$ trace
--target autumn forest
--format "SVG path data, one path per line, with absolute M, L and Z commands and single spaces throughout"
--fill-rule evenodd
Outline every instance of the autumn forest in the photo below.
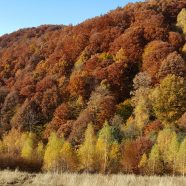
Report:
M 30 172 L 50 171 L 86 173 L 101 173 L 106 174 L 115 173 L 151 175 L 185 175 L 186 171 L 186 0 L 146 0 L 145 2 L 131 3 L 122 8 L 118 8 L 104 15 L 87 20 L 75 26 L 55 25 L 47 25 L 19 30 L 13 33 L 0 36 L 0 169 L 18 169 Z

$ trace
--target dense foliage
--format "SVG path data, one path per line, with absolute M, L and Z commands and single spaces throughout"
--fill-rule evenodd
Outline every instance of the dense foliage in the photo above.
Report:
M 76 26 L 60 26 L 46 25 L 35 28 L 23 29 L 8 35 L 0 36 L 0 162 L 0 167 L 18 168 L 25 170 L 29 167 L 34 171 L 41 170 L 83 172 L 118 173 L 116 172 L 150 174 L 162 174 L 166 173 L 179 174 L 186 174 L 186 61 L 186 2 L 181 0 L 149 0 L 144 2 L 129 4 L 123 8 L 119 8 L 105 15 L 88 20 Z

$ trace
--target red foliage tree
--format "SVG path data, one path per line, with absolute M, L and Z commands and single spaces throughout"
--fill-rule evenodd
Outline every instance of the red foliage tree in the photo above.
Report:
M 180 48 L 181 47 L 183 43 L 183 39 L 180 33 L 176 32 L 169 32 L 169 35 L 168 40 L 171 45 L 176 48 Z
M 51 132 L 54 131 L 59 132 L 57 133 L 61 134 L 63 133 L 65 136 L 66 137 L 70 134 L 70 130 L 72 126 L 68 120 L 72 119 L 71 118 L 71 111 L 69 105 L 65 103 L 63 103 L 57 107 L 54 113 L 54 116 L 52 120 L 47 126 L 44 133 L 44 137 L 47 138 L 49 137 Z
M 47 90 L 48 89 L 53 87 L 53 85 L 54 87 L 56 83 L 55 80 L 50 77 L 48 77 L 48 76 L 44 78 L 36 84 L 36 91 L 38 92 L 42 92 Z
M 144 135 L 146 136 L 159 132 L 163 127 L 162 123 L 158 120 L 156 120 L 152 122 L 145 126 L 144 131 Z
M 121 37 L 116 38 L 112 45 L 111 50 L 113 50 L 115 52 L 122 48 L 123 48 L 124 51 L 127 58 L 133 60 L 133 61 L 138 60 L 140 59 L 143 52 L 143 49 L 146 43 L 145 39 L 144 38 L 144 30 L 140 27 L 131 27 L 125 31 L 125 33 L 120 36 Z
M 149 152 L 153 144 L 152 143 L 148 138 L 142 137 L 143 138 L 139 138 L 133 141 L 126 141 L 122 147 L 122 158 L 121 163 L 123 167 L 123 170 L 127 172 L 134 173 L 138 173 L 138 165 L 140 161 L 143 154 Z
M 143 61 L 142 68 L 143 70 L 148 72 L 150 76 L 154 78 L 157 73 L 162 62 L 168 55 L 169 54 L 174 51 L 174 49 L 169 43 L 161 41 L 152 41 L 146 46 L 143 55 Z
M 159 70 L 157 76 L 158 79 L 162 79 L 168 75 L 169 74 L 175 74 L 177 76 L 185 77 L 186 75 L 186 64 L 184 60 L 181 55 L 176 52 L 172 52 L 174 53 L 171 53 L 163 60 Z

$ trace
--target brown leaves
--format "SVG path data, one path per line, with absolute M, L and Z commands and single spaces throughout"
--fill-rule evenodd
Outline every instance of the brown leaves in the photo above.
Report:
M 143 61 L 142 68 L 143 70 L 148 72 L 150 76 L 154 78 L 157 73 L 162 62 L 168 55 L 169 54 L 174 51 L 174 49 L 169 43 L 161 41 L 152 41 L 146 46 L 143 55 Z
M 52 88 L 55 84 L 55 81 L 50 77 L 46 77 L 44 78 L 40 81 L 38 82 L 36 86 L 36 90 L 37 92 L 46 91 L 46 89 Z
M 140 59 L 143 51 L 143 49 L 146 43 L 146 41 L 144 38 L 144 30 L 139 26 L 137 27 L 131 27 L 125 31 L 125 33 L 120 36 L 121 37 L 116 38 L 112 45 L 112 49 L 116 52 L 117 51 L 121 48 L 123 48 L 125 52 L 126 57 L 129 59 L 134 60 L 132 61 Z
M 124 171 L 132 173 L 137 173 L 138 169 L 138 165 L 141 158 L 143 154 L 147 152 L 151 149 L 152 145 L 152 142 L 147 138 L 141 137 L 133 141 L 125 141 L 125 142 L 122 149 L 122 161 L 121 163 L 123 166 Z
M 37 114 L 43 119 L 39 121 L 41 125 L 47 124 L 47 136 L 53 129 L 68 136 L 74 136 L 76 142 L 80 142 L 82 133 L 88 122 L 93 121 L 98 131 L 105 120 L 110 120 L 114 115 L 116 103 L 117 104 L 130 96 L 132 88 L 133 79 L 140 70 L 145 71 L 152 77 L 153 83 L 157 82 L 169 73 L 184 76 L 184 62 L 179 53 L 174 50 L 180 51 L 184 39 L 174 28 L 177 14 L 186 4 L 186 2 L 173 0 L 169 1 L 156 1 L 153 0 L 141 3 L 130 4 L 123 8 L 119 8 L 104 15 L 86 21 L 76 26 L 41 26 L 37 28 L 23 29 L 14 33 L 0 37 L 0 84 L 7 92 L 1 92 L 0 98 L 1 120 L 1 125 L 8 130 L 13 116 L 17 117 L 17 125 L 28 125 L 28 116 Z M 78 107 L 78 101 L 84 103 Z M 25 100 L 29 101 L 26 107 Z

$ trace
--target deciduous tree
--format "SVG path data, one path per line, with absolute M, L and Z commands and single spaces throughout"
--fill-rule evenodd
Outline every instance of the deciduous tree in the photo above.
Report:
M 96 155 L 96 137 L 94 133 L 93 123 L 89 123 L 87 128 L 85 132 L 85 136 L 83 144 L 81 145 L 80 146 L 78 150 L 78 155 L 80 163 L 80 169 L 82 169 L 89 172 L 93 172 L 95 171 Z
M 60 163 L 61 155 L 60 153 L 64 143 L 64 139 L 63 138 L 59 138 L 56 134 L 56 133 L 52 132 L 48 140 L 48 144 L 47 144 L 44 156 L 44 169 L 46 170 L 50 170 L 55 171 L 60 169 Z
M 180 145 L 179 151 L 177 153 L 177 168 L 178 172 L 179 172 L 184 176 L 186 172 L 186 138 L 184 138 Z
M 163 172 L 163 163 L 162 165 L 160 154 L 159 149 L 157 144 L 155 144 L 152 148 L 152 149 L 149 155 L 148 164 L 148 171 L 153 174 L 162 174 Z
M 168 75 L 167 77 L 162 80 L 159 86 L 158 86 L 152 91 L 151 98 L 152 105 L 157 118 L 165 124 L 169 124 L 174 122 L 181 117 L 181 115 L 185 112 L 186 108 L 186 85 L 185 87 L 186 82 L 184 78 L 178 76 L 178 77 L 174 75 Z

